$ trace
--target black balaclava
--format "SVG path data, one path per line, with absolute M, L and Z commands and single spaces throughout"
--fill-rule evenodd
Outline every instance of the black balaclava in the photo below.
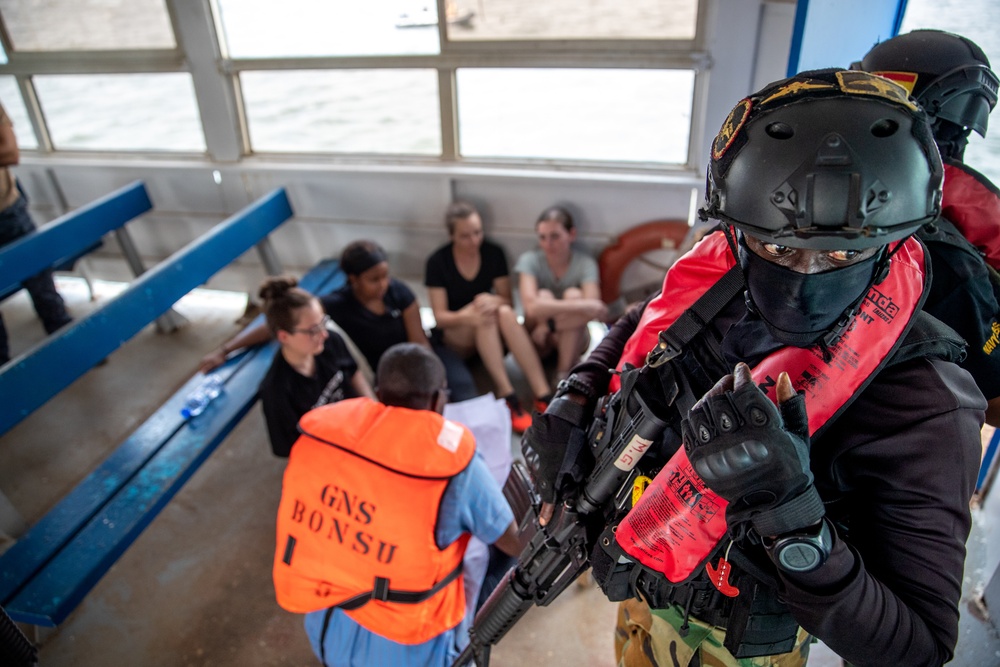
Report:
M 799 347 L 808 347 L 819 342 L 829 346 L 836 342 L 849 323 L 859 304 L 879 277 L 884 274 L 882 268 L 888 260 L 887 253 L 883 250 L 864 260 L 850 266 L 814 274 L 800 273 L 766 260 L 747 248 L 741 233 L 739 239 L 739 261 L 744 273 L 748 309 L 758 315 L 774 338 L 784 344 Z

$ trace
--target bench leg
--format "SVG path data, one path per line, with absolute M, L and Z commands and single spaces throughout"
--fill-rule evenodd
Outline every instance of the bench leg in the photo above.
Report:
M 0 491 L 0 547 L 7 541 L 13 541 L 20 537 L 28 528 L 27 523 L 2 491 Z
M 283 270 L 280 262 L 269 238 L 267 236 L 256 245 L 257 251 L 268 275 L 272 276 L 276 276 L 281 274 Z
M 76 271 L 84 281 L 87 287 L 89 298 L 92 302 L 96 300 L 91 273 L 88 265 L 88 261 L 86 257 L 81 257 L 76 266 Z
M 157 330 L 161 333 L 172 333 L 188 323 L 188 319 L 173 309 L 171 309 L 156 319 Z
M 115 235 L 124 256 L 131 269 L 134 276 L 138 277 L 145 272 L 145 268 L 137 249 L 127 229 L 123 227 L 114 231 Z M 171 333 L 187 323 L 187 319 L 172 309 L 171 309 L 156 319 L 157 330 L 161 333 Z
M 40 647 L 51 637 L 55 634 L 57 628 L 47 627 L 18 623 L 17 625 L 28 640 L 36 647 Z

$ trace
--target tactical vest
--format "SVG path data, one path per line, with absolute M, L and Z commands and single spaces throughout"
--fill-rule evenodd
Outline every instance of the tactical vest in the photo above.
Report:
M 960 162 L 949 159 L 944 166 L 944 176 L 942 217 L 952 222 L 959 230 L 984 256 L 988 264 L 994 269 L 1000 271 L 1000 193 L 994 185 L 982 175 Z
M 285 473 L 277 520 L 277 541 L 273 573 L 277 602 L 286 610 L 300 614 L 338 606 L 365 629 L 402 644 L 420 644 L 458 625 L 465 613 L 465 596 L 460 572 L 469 534 L 448 545 L 436 545 L 435 534 L 443 496 L 450 480 L 469 465 L 475 450 L 473 435 L 463 426 L 447 420 L 435 412 L 386 406 L 363 397 L 315 408 L 302 417 L 299 426 L 303 434 L 293 446 Z
M 927 281 L 924 248 L 912 237 L 894 254 L 889 275 L 870 290 L 846 332 L 831 349 L 828 362 L 817 348 L 783 347 L 771 353 L 752 368 L 752 375 L 760 387 L 775 401 L 775 382 L 780 372 L 787 370 L 795 388 L 805 394 L 810 432 L 813 436 L 834 421 L 896 353 L 919 314 Z M 705 583 L 709 576 L 705 567 L 726 533 L 725 513 L 726 501 L 708 489 L 694 471 L 682 446 L 662 469 L 615 530 L 615 540 L 625 555 L 676 584 Z M 667 272 L 662 293 L 648 304 L 636 331 L 626 344 L 618 370 L 629 364 L 638 366 L 662 348 L 665 337 L 660 336 L 682 317 L 690 317 L 690 308 L 736 265 L 724 235 L 716 234 L 705 239 Z M 752 565 L 751 559 L 737 553 L 734 559 L 754 573 L 754 593 L 741 586 L 746 595 L 754 595 L 752 610 L 748 602 L 739 621 L 741 627 L 752 628 L 745 645 L 731 646 L 727 635 L 727 647 L 738 657 L 773 654 L 794 642 L 795 624 L 774 596 L 774 577 Z M 732 604 L 703 584 L 698 592 L 708 604 L 727 606 L 720 614 L 695 616 L 717 625 L 728 621 Z M 685 593 L 660 597 L 691 609 L 697 590 L 691 589 Z M 780 628 L 750 617 L 760 608 L 776 617 L 785 614 Z M 717 378 L 721 369 L 704 369 Z M 761 579 L 770 583 L 758 587 Z M 701 331 L 709 325 L 702 321 Z

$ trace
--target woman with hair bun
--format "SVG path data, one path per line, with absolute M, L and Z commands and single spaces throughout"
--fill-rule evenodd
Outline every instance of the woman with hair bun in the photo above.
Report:
M 297 424 L 302 415 L 313 408 L 347 398 L 362 396 L 374 398 L 372 389 L 339 335 L 327 328 L 329 320 L 317 298 L 298 286 L 295 278 L 286 276 L 267 278 L 259 290 L 268 329 L 281 346 L 260 386 L 261 401 L 273 452 L 276 456 L 287 457 L 298 436 Z

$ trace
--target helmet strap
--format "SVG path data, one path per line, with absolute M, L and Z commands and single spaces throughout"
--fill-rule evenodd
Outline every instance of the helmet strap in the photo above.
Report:
M 962 161 L 964 157 L 964 151 L 968 143 L 968 138 L 972 130 L 942 118 L 936 118 L 932 124 L 932 131 L 942 158 Z

